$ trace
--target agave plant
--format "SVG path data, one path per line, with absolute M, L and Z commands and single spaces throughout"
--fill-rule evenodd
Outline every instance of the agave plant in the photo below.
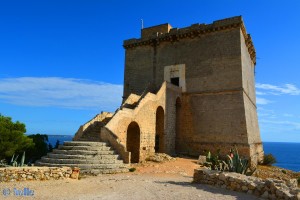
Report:
M 237 148 L 236 147 L 232 150 L 231 148 L 231 154 L 229 155 L 227 155 L 228 160 L 227 161 L 228 167 L 230 172 L 236 172 L 242 174 L 246 174 L 251 175 L 255 170 L 248 172 L 249 170 L 250 165 L 249 160 L 245 158 L 241 158 L 239 155 Z
M 7 165 L 7 163 L 5 159 L 1 159 L 3 160 L 0 160 L 0 167 L 8 167 L 10 165 Z
M 16 167 L 22 167 L 26 165 L 24 165 L 25 157 L 25 152 L 24 150 L 20 163 L 17 162 L 17 160 L 19 156 L 18 154 L 15 158 L 15 155 L 12 156 L 10 163 L 11 166 Z
M 220 150 L 217 150 L 217 153 L 213 155 L 210 151 L 207 152 L 206 161 L 204 164 L 204 166 L 209 167 L 210 169 L 222 171 L 227 171 L 229 170 L 228 165 L 225 161 L 219 159 L 220 155 Z

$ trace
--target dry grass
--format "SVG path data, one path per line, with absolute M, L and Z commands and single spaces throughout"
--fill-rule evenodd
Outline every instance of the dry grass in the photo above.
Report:
M 264 179 L 268 178 L 272 178 L 282 180 L 287 181 L 291 179 L 296 179 L 300 178 L 300 172 L 296 172 L 286 169 L 273 166 L 269 166 L 259 165 L 256 171 L 253 175 L 254 176 Z

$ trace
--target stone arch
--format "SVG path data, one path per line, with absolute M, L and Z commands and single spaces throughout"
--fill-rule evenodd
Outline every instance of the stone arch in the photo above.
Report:
M 156 110 L 156 123 L 155 140 L 155 152 L 160 152 L 160 153 L 164 152 L 164 111 L 162 107 L 160 105 Z
M 176 112 L 175 129 L 175 150 L 177 154 L 179 152 L 180 140 L 180 133 L 181 117 L 181 101 L 180 97 L 177 97 L 175 106 Z
M 135 122 L 131 122 L 128 127 L 127 132 L 127 139 L 126 143 L 127 151 L 131 152 L 131 163 L 137 163 L 139 162 L 140 152 L 140 129 L 139 125 Z

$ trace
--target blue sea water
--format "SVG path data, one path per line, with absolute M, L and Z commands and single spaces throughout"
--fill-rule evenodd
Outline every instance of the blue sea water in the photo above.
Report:
M 48 143 L 49 143 L 54 147 L 57 141 L 58 140 L 59 140 L 59 144 L 63 144 L 64 141 L 72 141 L 72 138 L 75 136 L 71 135 L 48 135 Z
M 270 153 L 275 157 L 277 161 L 278 162 L 273 165 L 280 167 L 292 170 L 298 172 L 300 171 L 300 143 L 294 143 L 274 142 L 263 142 L 263 146 L 265 154 L 270 154 Z

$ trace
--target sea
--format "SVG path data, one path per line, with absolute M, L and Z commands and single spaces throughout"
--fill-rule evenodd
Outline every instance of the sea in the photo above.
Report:
M 58 139 L 59 143 L 59 144 L 63 144 L 64 141 L 72 141 L 72 138 L 75 136 L 71 135 L 48 135 L 48 143 L 49 143 L 54 147 Z
M 270 153 L 276 158 L 277 162 L 272 165 L 279 167 L 291 170 L 298 172 L 300 172 L 300 143 L 296 143 L 276 142 L 263 142 L 263 146 L 265 154 L 270 154 Z
M 277 162 L 272 165 L 279 167 L 291 170 L 298 172 L 300 172 L 300 143 L 296 143 L 276 142 L 263 142 L 263 146 L 265 154 L 271 154 L 276 158 Z M 48 135 L 49 144 L 50 142 L 54 147 L 57 141 L 58 139 L 60 144 L 63 144 L 64 141 L 72 141 L 73 135 Z

